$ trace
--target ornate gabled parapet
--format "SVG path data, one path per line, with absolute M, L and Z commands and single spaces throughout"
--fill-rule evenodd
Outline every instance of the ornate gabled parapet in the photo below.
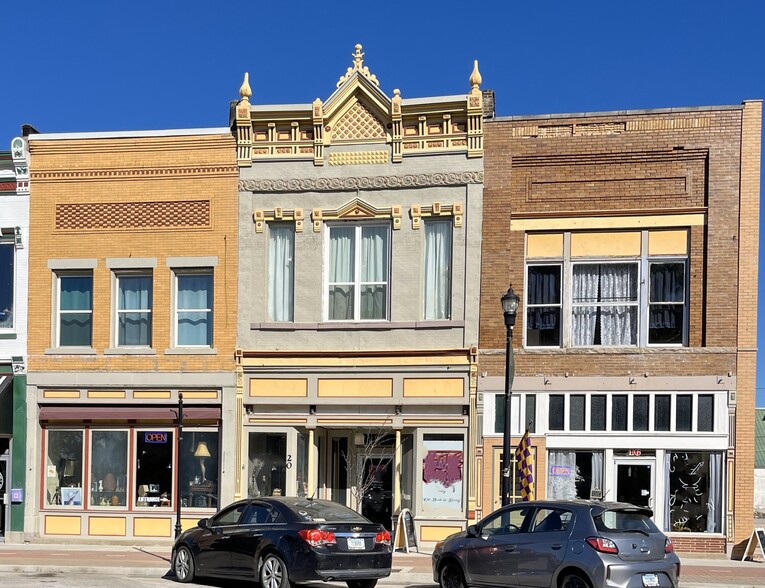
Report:
M 243 84 L 240 88 L 240 100 L 236 107 L 236 118 L 235 122 L 237 147 L 237 163 L 239 167 L 248 167 L 252 165 L 252 132 L 251 107 L 249 99 L 252 93 L 249 83 L 249 79 L 248 72 L 245 72 Z
M 392 127 L 391 131 L 392 139 L 392 163 L 399 163 L 403 160 L 402 149 L 402 101 L 399 89 L 394 89 L 394 95 L 391 101 L 391 121 Z
M 12 158 L 14 165 L 16 180 L 16 190 L 17 194 L 29 194 L 29 183 L 30 177 L 26 143 L 22 137 L 17 137 L 12 140 L 11 147 Z
M 312 104 L 312 118 L 314 133 L 313 143 L 314 149 L 314 165 L 319 166 L 324 165 L 324 140 L 323 129 L 324 125 L 323 104 L 321 100 L 317 97 Z
M 474 67 L 469 79 L 472 88 L 467 97 L 467 107 L 468 127 L 467 131 L 468 149 L 467 157 L 483 157 L 483 98 L 480 86 L 482 82 L 482 78 L 478 68 L 478 61 L 474 60 Z
M 341 86 L 356 72 L 370 80 L 370 81 L 379 87 L 379 82 L 374 74 L 371 74 L 368 67 L 363 65 L 363 58 L 364 54 L 361 50 L 363 45 L 357 43 L 355 46 L 355 52 L 353 56 L 354 62 L 353 67 L 349 67 L 345 75 L 341 76 L 336 85 L 338 88 Z

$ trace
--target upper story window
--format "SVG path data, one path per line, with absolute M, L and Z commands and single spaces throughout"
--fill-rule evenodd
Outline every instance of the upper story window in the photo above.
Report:
M 90 347 L 92 343 L 93 285 L 92 271 L 83 272 L 57 273 L 57 312 L 56 347 Z
M 556 235 L 528 236 L 526 278 L 526 322 L 525 343 L 527 347 L 683 346 L 688 344 L 687 245 L 687 231 L 636 231 L 620 233 L 564 233 Z M 546 237 L 537 241 L 533 237 Z
M 152 273 L 133 273 L 117 273 L 117 345 L 121 347 L 152 347 Z
M 15 273 L 15 243 L 13 239 L 7 239 L 0 236 L 0 330 L 9 330 L 14 328 Z
M 390 226 L 367 223 L 358 223 L 329 226 L 327 266 L 328 270 L 327 289 L 327 320 L 339 321 L 387 320 L 389 304 Z
M 268 228 L 269 235 L 268 252 L 268 310 L 270 321 L 294 321 L 294 258 L 295 232 L 293 223 L 269 223 Z
M 212 347 L 213 335 L 213 271 L 209 269 L 175 271 L 176 290 L 175 327 L 175 341 L 177 347 Z
M 442 320 L 451 318 L 452 247 L 452 220 L 433 220 L 427 219 L 424 224 L 425 230 L 424 273 L 423 314 L 424 320 Z

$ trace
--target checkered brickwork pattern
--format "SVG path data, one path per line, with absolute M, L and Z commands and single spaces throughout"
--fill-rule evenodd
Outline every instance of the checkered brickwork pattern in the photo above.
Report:
M 68 204 L 56 205 L 56 219 L 55 226 L 57 230 L 102 230 L 128 228 L 171 227 L 209 227 L 211 220 L 209 200 L 191 201 L 124 202 L 112 203 Z
M 385 130 L 381 122 L 361 103 L 357 102 L 336 124 L 333 131 L 333 139 L 344 140 L 367 139 L 384 139 L 386 135 Z

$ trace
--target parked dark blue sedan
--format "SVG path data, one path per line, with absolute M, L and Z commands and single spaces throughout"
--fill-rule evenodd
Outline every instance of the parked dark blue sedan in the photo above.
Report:
M 382 525 L 372 523 L 351 509 L 333 502 L 307 498 L 270 497 L 242 500 L 228 506 L 211 518 L 200 520 L 197 527 L 186 531 L 177 539 L 172 552 L 172 567 L 179 582 L 191 582 L 195 576 L 259 580 L 263 588 L 289 588 L 290 584 L 311 581 L 345 581 L 350 588 L 374 588 L 378 579 L 390 576 L 392 557 L 390 534 Z

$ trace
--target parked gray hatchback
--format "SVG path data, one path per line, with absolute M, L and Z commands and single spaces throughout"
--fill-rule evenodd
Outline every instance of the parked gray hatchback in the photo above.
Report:
M 680 560 L 674 552 L 671 540 L 658 529 L 651 519 L 652 510 L 624 503 L 576 500 L 572 501 L 538 501 L 518 503 L 499 509 L 465 531 L 452 535 L 437 544 L 432 559 L 434 580 L 443 588 L 465 588 L 469 586 L 572 588 L 643 588 L 656 587 L 677 588 L 680 574 Z

